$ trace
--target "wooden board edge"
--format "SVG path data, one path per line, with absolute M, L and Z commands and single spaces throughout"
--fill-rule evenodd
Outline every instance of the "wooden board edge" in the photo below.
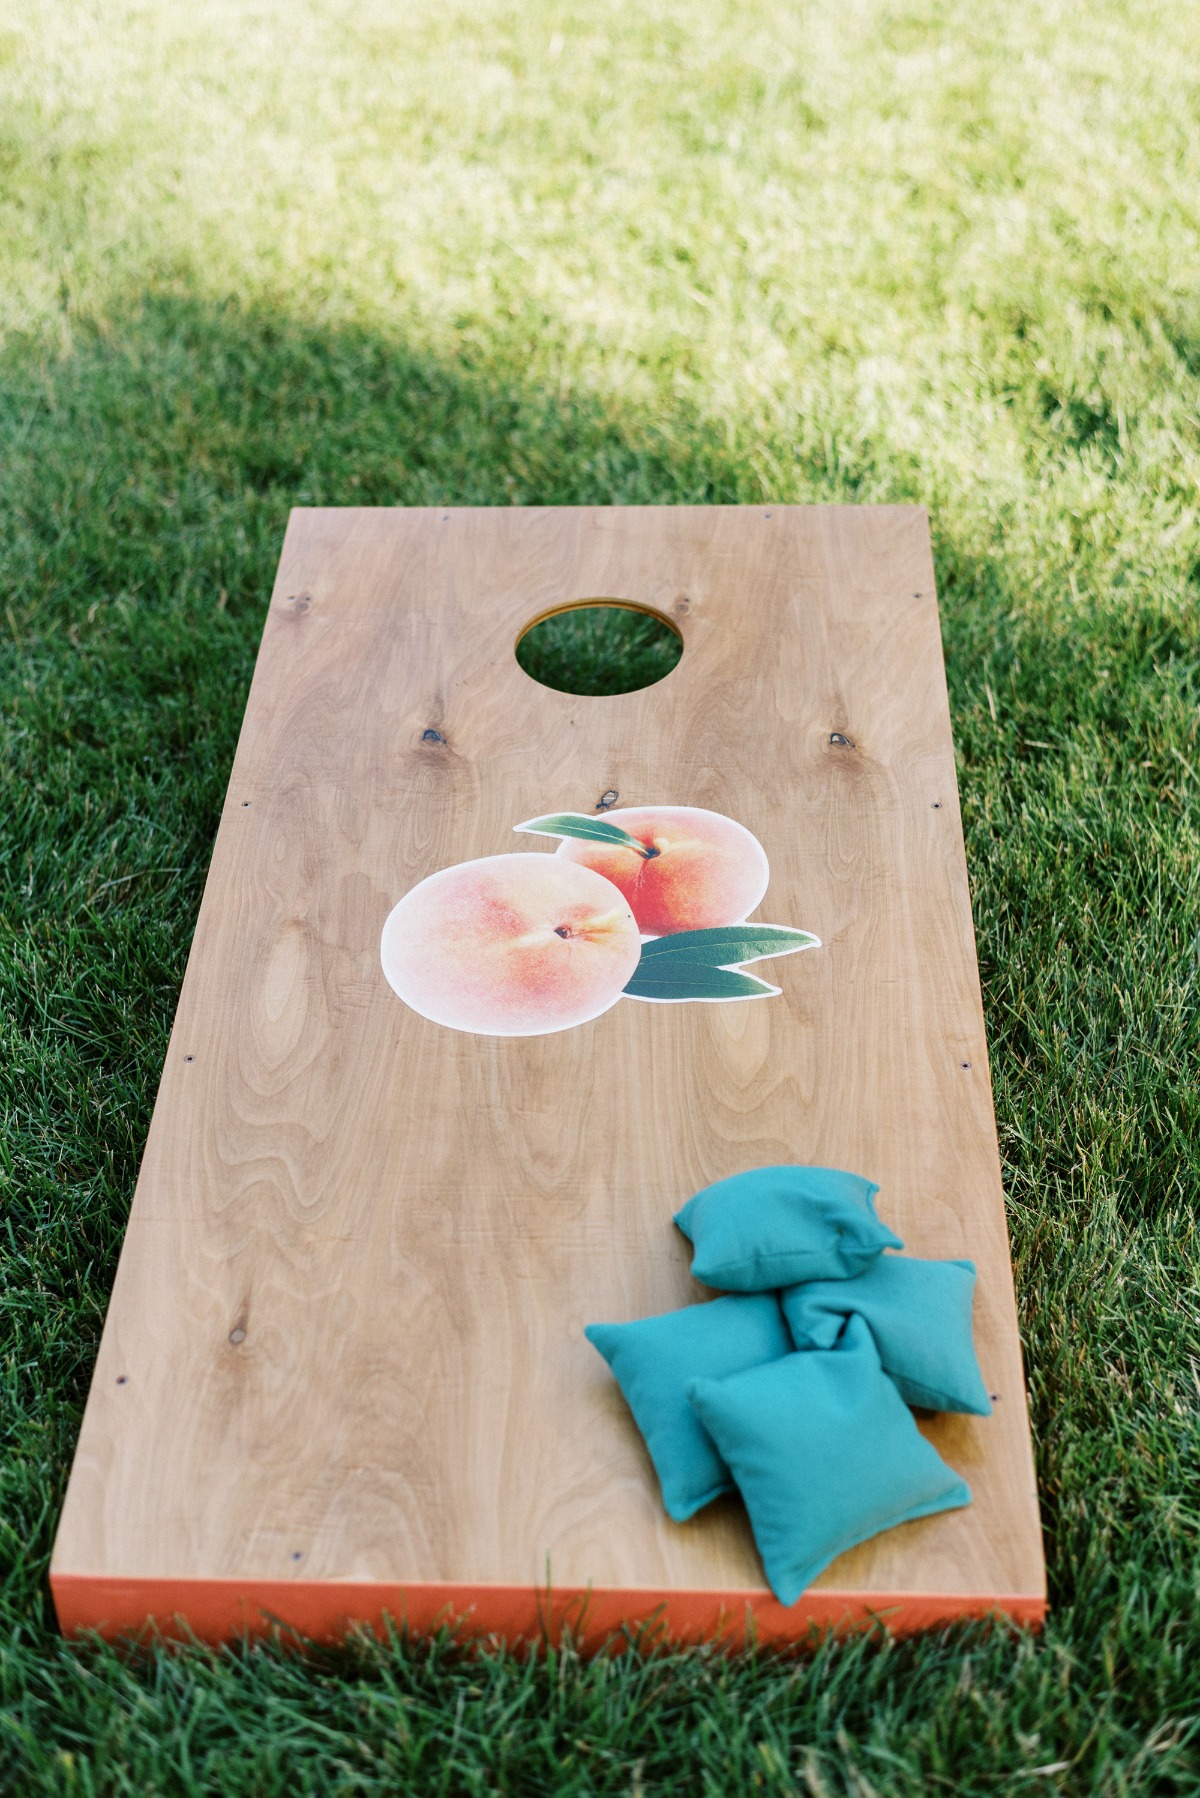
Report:
M 816 1635 L 882 1627 L 897 1637 L 964 1621 L 999 1617 L 1026 1629 L 1040 1629 L 1048 1607 L 1044 1595 L 987 1593 L 884 1593 L 814 1590 L 786 1609 L 766 1590 L 708 1591 L 594 1590 L 457 1582 L 380 1582 L 361 1580 L 131 1578 L 51 1573 L 50 1582 L 60 1628 L 67 1638 L 94 1633 L 111 1640 L 156 1631 L 168 1640 L 219 1643 L 280 1629 L 319 1642 L 335 1642 L 356 1626 L 384 1635 L 388 1623 L 419 1636 L 448 1625 L 469 1641 L 497 1637 L 510 1642 L 559 1641 L 566 1631 L 576 1645 L 589 1654 L 631 1634 L 642 1639 L 741 1647 L 750 1642 L 804 1645 Z

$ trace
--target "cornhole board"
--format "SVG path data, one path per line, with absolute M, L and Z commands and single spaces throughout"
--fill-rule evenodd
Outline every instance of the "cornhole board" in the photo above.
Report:
M 623 1625 L 657 1624 L 675 1637 L 796 1638 L 881 1617 L 899 1631 L 997 1611 L 1034 1625 L 1045 1611 L 1044 1567 L 927 521 L 911 507 L 296 510 L 289 525 L 57 1538 L 51 1580 L 62 1628 L 120 1634 L 148 1622 L 215 1640 L 279 1622 L 323 1639 L 358 1621 L 531 1637 L 568 1623 L 592 1646 Z M 699 1186 L 745 1168 L 786 1161 L 849 1168 L 879 1181 L 879 1212 L 915 1254 L 977 1262 L 976 1335 L 994 1415 L 924 1417 L 919 1425 L 973 1490 L 971 1508 L 894 1528 L 837 1559 L 791 1609 L 770 1597 L 740 1503 L 723 1499 L 683 1526 L 667 1520 L 637 1429 L 583 1326 L 657 1313 L 702 1298 L 671 1214 Z M 556 855 L 557 841 L 513 827 L 548 814 L 597 817 L 645 806 L 704 808 L 744 825 L 766 850 L 770 883 L 756 917 L 812 932 L 821 946 L 754 966 L 779 991 L 730 1003 L 618 1001 L 588 1022 L 544 1034 L 483 1034 L 433 1021 L 393 992 L 381 962 L 381 930 L 401 897 L 436 870 L 497 855 Z M 619 697 L 578 697 L 539 686 L 514 660 L 517 637 L 537 617 L 594 597 L 657 610 L 683 637 L 682 660 L 659 684 Z

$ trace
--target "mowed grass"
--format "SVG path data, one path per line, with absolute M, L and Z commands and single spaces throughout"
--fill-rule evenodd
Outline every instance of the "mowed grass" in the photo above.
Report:
M 756 0 L 526 1 L 16 2 L 0 21 L 0 984 L 0 1306 L 0 1787 L 49 1793 L 794 1793 L 826 1798 L 930 1794 L 1180 1794 L 1200 1790 L 1200 1322 L 1198 1008 L 1200 993 L 1200 40 L 1186 6 Z M 798 1659 L 626 1651 L 591 1663 L 394 1642 L 301 1658 L 282 1645 L 125 1658 L 60 1643 L 47 1594 L 47 1561 L 288 508 L 294 504 L 753 502 L 919 500 L 930 507 L 1050 1569 L 1052 1614 L 1040 1639 L 972 1628 L 900 1645 L 866 1639 Z M 617 640 L 604 679 L 624 679 L 639 648 Z

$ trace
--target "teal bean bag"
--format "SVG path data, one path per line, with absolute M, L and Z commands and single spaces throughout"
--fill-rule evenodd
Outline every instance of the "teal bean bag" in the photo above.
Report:
M 705 1284 L 731 1292 L 754 1292 L 786 1287 L 802 1281 L 850 1278 L 864 1270 L 886 1247 L 903 1248 L 901 1241 L 877 1219 L 874 1206 L 877 1185 L 859 1175 L 839 1170 L 785 1165 L 753 1169 L 717 1182 L 701 1190 L 676 1214 L 675 1222 L 694 1245 L 693 1276 Z
M 975 1282 L 974 1263 L 964 1260 L 929 1260 L 885 1254 L 852 1279 L 819 1281 L 792 1287 L 781 1293 L 781 1303 L 796 1349 L 832 1349 L 848 1317 L 856 1313 L 869 1325 L 884 1369 L 909 1405 L 943 1411 L 990 1415 L 991 1406 L 975 1354 L 972 1324 L 972 1305 Z
M 860 1318 L 851 1316 L 835 1349 L 807 1350 L 721 1380 L 697 1378 L 687 1384 L 687 1396 L 741 1491 L 771 1589 L 782 1604 L 791 1606 L 835 1557 L 889 1527 L 970 1503 L 971 1491 L 925 1440 L 892 1381 L 884 1374 L 870 1330 Z
M 775 1294 L 724 1297 L 665 1314 L 622 1324 L 592 1324 L 584 1334 L 610 1365 L 640 1429 L 659 1478 L 665 1508 L 674 1521 L 683 1522 L 720 1494 L 733 1490 L 729 1471 L 686 1397 L 686 1382 L 699 1375 L 721 1378 L 790 1354 L 792 1346 Z

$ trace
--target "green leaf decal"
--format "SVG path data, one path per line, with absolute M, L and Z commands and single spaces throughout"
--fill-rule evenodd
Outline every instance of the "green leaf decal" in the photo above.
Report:
M 646 856 L 646 847 L 642 842 L 606 819 L 587 814 L 563 813 L 538 818 L 516 825 L 514 830 L 561 837 L 568 837 L 631 848 L 641 855 Z
M 789 927 L 755 923 L 676 933 L 653 939 L 643 945 L 642 960 L 662 963 L 679 959 L 714 968 L 728 968 L 818 945 L 818 939 L 809 933 Z
M 812 934 L 788 927 L 751 923 L 740 925 L 678 933 L 653 939 L 643 944 L 640 961 L 624 990 L 626 996 L 659 1001 L 714 1000 L 761 997 L 777 994 L 780 989 L 739 970 L 741 964 L 820 945 Z
M 673 1002 L 692 1000 L 721 1000 L 764 997 L 777 994 L 780 989 L 743 972 L 680 962 L 652 963 L 648 969 L 643 959 L 623 990 L 625 996 L 637 999 Z

